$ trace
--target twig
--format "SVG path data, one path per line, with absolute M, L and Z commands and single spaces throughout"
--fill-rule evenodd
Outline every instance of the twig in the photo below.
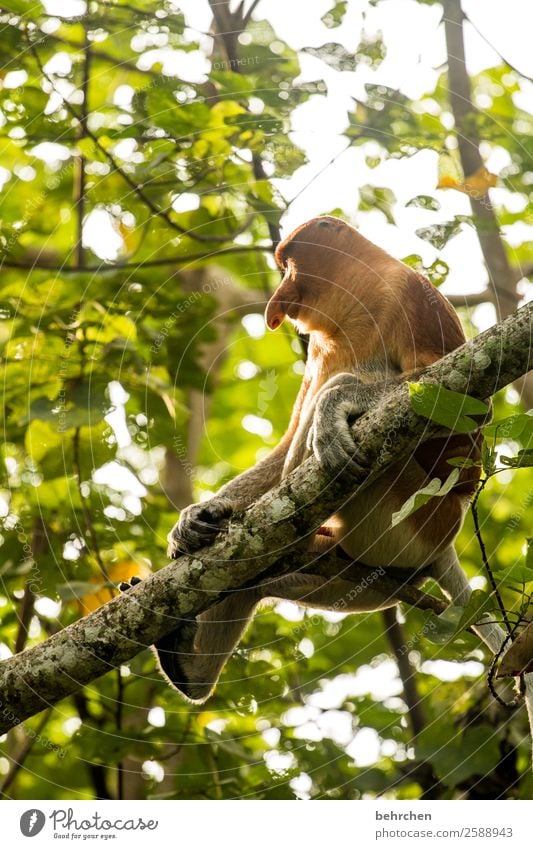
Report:
M 115 706 L 115 719 L 117 732 L 119 735 L 122 730 L 123 720 L 123 701 L 124 697 L 122 676 L 120 667 L 115 672 L 117 684 L 117 696 Z M 124 765 L 121 759 L 117 764 L 117 799 L 124 800 Z
M 247 12 L 243 14 L 242 19 L 244 28 L 247 25 L 251 19 L 253 13 L 261 0 L 253 0 Z M 241 6 L 243 5 L 241 2 Z
M 110 583 L 110 577 L 106 567 L 101 556 L 97 535 L 95 530 L 90 509 L 87 503 L 87 499 L 83 492 L 79 444 L 80 436 L 80 428 L 76 427 L 73 437 L 73 465 L 76 476 L 78 493 L 80 498 L 86 533 L 90 537 L 92 552 L 97 562 L 100 570 L 106 582 Z
M 486 484 L 488 477 L 485 477 L 480 483 L 471 504 L 471 510 L 474 524 L 475 534 L 481 553 L 483 565 L 491 586 L 492 592 L 495 597 L 502 616 L 503 621 L 508 634 L 511 634 L 511 627 L 509 621 L 508 616 L 489 562 L 484 541 L 481 531 L 477 506 L 480 495 Z
M 517 66 L 512 63 L 502 54 L 501 50 L 497 49 L 495 46 L 479 28 L 472 19 L 466 12 L 463 11 L 464 17 L 478 34 L 485 42 L 502 60 L 509 68 L 523 78 L 528 80 L 533 81 L 533 78 L 524 72 L 517 68 Z
M 477 111 L 473 103 L 470 80 L 466 67 L 464 36 L 464 15 L 460 0 L 443 0 L 446 45 L 448 60 L 448 92 L 450 105 L 455 123 L 460 160 L 466 178 L 480 171 L 484 166 L 479 147 L 480 140 L 477 125 Z M 509 262 L 494 209 L 488 191 L 483 196 L 475 196 L 471 193 L 469 198 L 476 225 L 476 231 L 489 276 L 489 285 L 495 292 L 494 303 L 501 316 L 505 316 L 515 311 L 519 296 L 516 290 L 516 279 L 514 271 Z M 533 384 L 530 378 L 520 381 L 519 387 L 528 407 L 533 406 Z
M 26 738 L 17 753 L 13 755 L 11 765 L 4 779 L 0 785 L 0 796 L 5 796 L 7 791 L 15 779 L 18 773 L 23 766 L 35 743 L 48 722 L 52 712 L 51 707 L 43 715 L 37 725 L 35 732 L 32 728 L 29 732 L 23 725 L 22 727 Z
M 455 307 L 462 307 L 471 308 L 486 303 L 494 303 L 494 294 L 492 290 L 486 289 L 478 293 L 468 293 L 462 294 L 456 293 L 446 294 L 447 300 Z
M 126 269 L 141 269 L 145 267 L 157 267 L 169 265 L 181 265 L 197 261 L 210 259 L 232 254 L 262 252 L 271 253 L 273 249 L 271 245 L 255 245 L 251 246 L 236 245 L 218 249 L 209 253 L 185 254 L 179 256 L 166 258 L 139 260 L 135 262 L 123 262 L 112 265 L 103 263 L 96 265 L 66 266 L 51 263 L 37 262 L 28 263 L 20 261 L 5 259 L 0 260 L 0 267 L 25 269 L 30 270 L 50 270 L 62 273 L 73 273 L 78 272 L 99 273 L 120 271 Z
M 16 654 L 22 651 L 25 647 L 27 640 L 29 627 L 34 611 L 35 594 L 32 588 L 33 581 L 30 577 L 26 582 L 19 617 L 19 625 L 15 642 L 14 650 Z M 42 519 L 40 516 L 35 519 L 34 523 L 31 546 L 31 556 L 33 560 L 38 560 L 39 556 L 44 552 L 47 541 L 47 537 L 45 527 Z
M 75 204 L 77 219 L 77 237 L 74 255 L 74 265 L 79 266 L 84 264 L 83 229 L 85 210 L 85 176 L 85 159 L 81 151 L 76 158 L 77 167 L 75 177 Z M 87 120 L 89 109 L 88 101 L 91 59 L 91 52 L 87 29 L 84 29 L 84 58 L 81 88 L 83 99 L 77 134 L 78 141 L 84 139 L 87 134 Z

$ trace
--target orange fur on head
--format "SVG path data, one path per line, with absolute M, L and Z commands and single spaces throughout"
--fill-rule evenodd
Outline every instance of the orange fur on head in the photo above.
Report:
M 403 373 L 430 364 L 465 341 L 463 331 L 453 308 L 427 279 L 368 240 L 349 224 L 330 215 L 312 219 L 299 227 L 277 246 L 275 257 L 284 277 L 267 305 L 266 320 L 268 327 L 274 331 L 287 316 L 302 333 L 315 333 L 328 339 L 334 339 L 337 345 L 349 344 L 357 363 L 380 361 Z

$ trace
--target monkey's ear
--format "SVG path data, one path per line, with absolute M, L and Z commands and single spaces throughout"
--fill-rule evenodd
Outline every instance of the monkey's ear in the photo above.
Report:
M 271 298 L 267 305 L 265 313 L 265 319 L 267 326 L 270 330 L 276 330 L 281 324 L 285 318 L 291 306 L 296 306 L 298 303 L 298 295 L 291 267 L 290 266 L 287 270 L 283 279 Z

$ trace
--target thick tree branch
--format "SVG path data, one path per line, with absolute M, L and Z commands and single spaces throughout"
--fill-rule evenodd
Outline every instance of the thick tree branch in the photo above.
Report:
M 314 458 L 310 458 L 230 524 L 228 529 L 216 543 L 163 569 L 129 592 L 39 644 L 0 664 L 1 732 L 76 691 L 80 687 L 134 656 L 173 629 L 177 619 L 189 618 L 209 606 L 226 592 L 253 580 L 282 558 L 286 570 L 294 568 L 289 555 L 343 503 L 348 493 L 340 480 L 329 480 Z M 424 371 L 419 379 L 485 399 L 530 369 L 533 310 L 532 302 L 501 323 L 483 333 Z M 354 424 L 353 436 L 371 462 L 372 473 L 378 473 L 390 463 L 409 453 L 415 445 L 439 432 L 436 426 L 416 415 L 411 406 L 405 383 Z
M 397 612 L 395 608 L 386 608 L 382 613 L 385 626 L 385 633 L 395 658 L 403 688 L 403 696 L 408 709 L 408 715 L 413 737 L 419 735 L 423 730 L 426 724 L 422 700 L 418 690 L 416 679 L 416 671 L 410 660 L 406 647 L 406 637 L 405 632 L 397 617 Z

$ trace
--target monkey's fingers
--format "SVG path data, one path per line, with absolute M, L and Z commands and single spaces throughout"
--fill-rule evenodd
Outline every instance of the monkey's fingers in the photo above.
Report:
M 347 433 L 344 438 L 338 432 L 332 440 L 331 435 L 327 440 L 323 437 L 316 437 L 313 446 L 315 456 L 321 468 L 332 478 L 340 478 L 349 486 L 355 486 L 366 479 L 370 471 L 370 462 L 362 450 L 354 442 L 348 429 Z
M 370 463 L 359 446 L 354 440 L 351 431 L 351 423 L 362 415 L 368 408 L 365 397 L 346 397 L 346 388 L 343 386 L 330 389 L 324 393 L 317 406 L 313 423 L 311 436 L 314 455 L 322 468 L 332 477 L 341 477 L 352 484 L 358 484 L 367 477 L 370 469 Z
M 142 582 L 142 579 L 137 576 L 132 576 L 129 582 L 124 581 L 119 584 L 118 588 L 121 592 L 125 592 Z
M 233 511 L 230 503 L 224 499 L 213 498 L 208 503 L 191 505 L 183 511 L 178 522 L 168 536 L 168 554 L 172 559 L 176 559 L 184 553 L 192 553 L 197 550 L 212 543 L 221 530 L 221 522 L 230 517 Z

